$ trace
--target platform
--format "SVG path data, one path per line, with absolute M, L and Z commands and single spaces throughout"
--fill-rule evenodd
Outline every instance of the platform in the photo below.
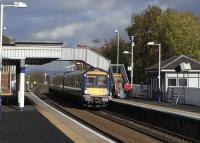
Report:
M 189 118 L 195 119 L 196 120 L 200 120 L 200 107 L 196 106 L 186 105 L 175 104 L 162 102 L 154 101 L 150 101 L 138 99 L 112 99 L 112 101 L 117 102 L 118 102 L 131 105 L 148 109 L 157 111 L 162 112 L 173 114 L 186 117 Z
M 80 143 L 92 143 L 96 142 L 101 143 L 107 143 L 109 142 L 111 143 L 114 142 L 89 129 L 80 124 L 76 123 L 76 121 L 72 121 L 71 119 L 45 103 L 31 93 L 26 93 L 25 109 L 24 112 L 19 112 L 18 106 L 16 104 L 16 99 L 8 100 L 6 102 L 7 105 L 3 105 L 2 108 L 0 123 L 0 142 L 5 143 L 20 143 L 24 142 L 39 143 L 57 143 L 55 142 L 62 143 L 71 143 L 75 142 Z
M 55 142 L 64 143 L 73 143 L 73 141 L 60 131 L 43 116 L 30 104 L 26 103 L 24 112 L 19 112 L 19 110 L 15 99 L 9 99 L 7 105 L 3 105 L 2 108 L 0 123 L 0 142 L 3 143 L 29 143 L 27 142 L 34 143 L 57 143 Z

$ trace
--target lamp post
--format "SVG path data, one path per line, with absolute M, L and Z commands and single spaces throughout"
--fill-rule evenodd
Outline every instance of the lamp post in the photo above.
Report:
M 2 42 L 3 38 L 2 39 L 3 35 L 3 13 L 4 7 L 13 7 L 20 8 L 24 8 L 28 7 L 26 3 L 22 2 L 15 1 L 13 4 L 9 5 L 7 5 L 1 4 L 1 19 L 0 34 L 0 48 L 1 46 L 0 50 L 2 50 L 2 44 L 3 40 Z
M 157 44 L 154 42 L 148 42 L 147 45 L 154 46 L 152 45 L 157 45 L 159 49 L 159 68 L 158 72 L 159 86 L 159 91 L 161 91 L 161 44 Z
M 27 4 L 22 2 L 17 2 L 16 0 L 13 4 L 9 5 L 7 5 L 1 4 L 1 14 L 0 18 L 1 16 L 0 20 L 1 18 L 0 27 L 0 106 L 1 104 L 2 88 L 1 81 L 1 77 L 2 63 L 2 52 L 3 38 L 3 13 L 4 7 L 11 7 L 22 8 L 26 8 L 27 6 Z
M 134 36 L 131 36 L 131 53 L 128 51 L 124 51 L 123 54 L 130 54 L 131 56 L 131 90 L 133 87 L 133 66 L 134 68 L 133 64 L 134 66 L 133 59 L 133 54 L 134 40 Z M 132 92 L 131 91 L 131 93 L 132 93 Z
M 131 36 L 131 92 L 132 94 L 133 81 L 133 54 L 134 40 L 134 36 Z
M 117 62 L 116 60 L 117 68 L 117 74 L 118 72 L 119 57 L 119 31 L 117 30 L 115 30 L 115 33 L 117 33 L 117 40 L 118 38 L 117 43 Z

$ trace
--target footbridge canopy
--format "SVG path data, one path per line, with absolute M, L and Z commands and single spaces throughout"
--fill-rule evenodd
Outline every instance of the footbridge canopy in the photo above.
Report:
M 59 59 L 69 61 L 78 60 L 83 61 L 92 66 L 106 70 L 106 71 L 109 70 L 110 64 L 110 60 L 89 49 L 85 48 L 64 48 L 60 46 L 45 46 L 41 46 L 37 45 L 37 46 L 30 47 L 32 46 L 3 46 L 2 50 L 2 54 L 3 62 L 6 65 L 14 65 L 17 60 L 24 59 L 26 64 L 33 65 L 38 65 L 48 63 L 54 60 Z
M 89 49 L 85 48 L 63 48 L 62 51 L 62 55 L 61 59 L 64 60 L 69 60 L 71 61 L 76 60 L 80 60 L 85 62 L 90 65 L 94 67 L 100 68 L 105 70 L 108 71 L 110 67 L 110 63 L 111 63 L 109 59 L 107 59 L 99 54 Z
M 6 65 L 15 65 L 18 60 L 24 59 L 26 64 L 33 65 L 39 65 L 51 62 L 52 61 L 61 58 L 61 46 L 32 46 L 34 47 L 28 46 L 3 46 L 2 50 L 2 54 L 3 64 Z

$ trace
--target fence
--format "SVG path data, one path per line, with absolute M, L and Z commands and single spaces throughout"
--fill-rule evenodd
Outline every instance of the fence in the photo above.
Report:
M 182 104 L 186 104 L 200 106 L 200 88 L 184 87 L 170 87 L 168 88 L 167 97 L 167 101 L 173 103 Z
M 132 96 L 134 97 L 143 98 L 147 98 L 149 94 L 149 86 L 147 85 L 133 84 L 132 94 L 133 92 Z

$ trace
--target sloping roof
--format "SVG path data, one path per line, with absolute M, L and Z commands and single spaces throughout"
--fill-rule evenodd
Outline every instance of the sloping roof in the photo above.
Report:
M 10 37 L 6 35 L 3 35 L 3 45 L 6 46 L 12 45 L 19 46 L 63 46 L 63 42 L 57 41 L 15 41 L 15 39 L 13 39 Z
M 14 44 L 14 39 L 11 38 L 5 35 L 3 35 L 3 45 L 10 45 Z
M 41 41 L 43 42 L 39 41 L 16 41 L 15 44 L 15 46 L 63 46 L 63 42 L 53 41 Z
M 184 55 L 179 55 L 181 56 L 175 56 L 164 61 L 161 61 L 161 70 L 166 69 L 175 69 L 179 64 L 184 62 L 186 63 L 190 63 L 192 71 L 193 70 L 200 70 L 200 62 L 199 62 Z M 156 64 L 154 65 L 149 67 L 144 70 L 146 71 L 153 71 L 158 70 L 159 67 L 158 64 Z

